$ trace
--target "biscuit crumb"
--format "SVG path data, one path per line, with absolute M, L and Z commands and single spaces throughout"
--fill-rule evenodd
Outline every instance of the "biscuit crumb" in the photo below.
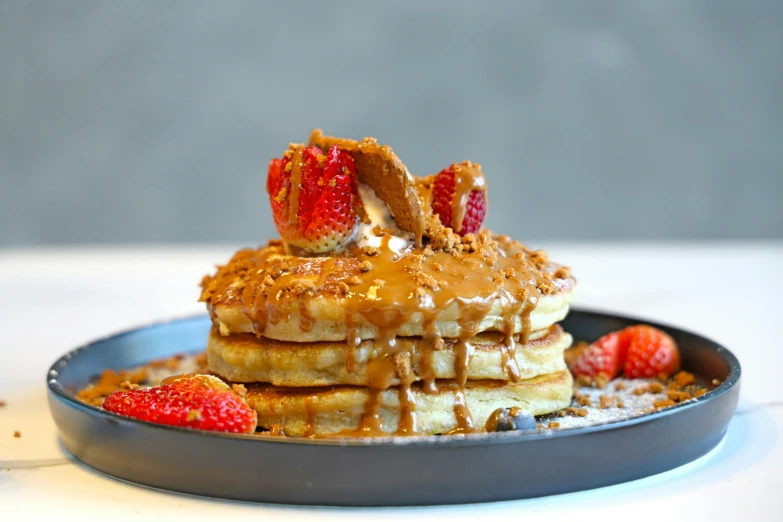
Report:
M 373 267 L 372 263 L 366 260 L 359 264 L 359 270 L 362 272 L 369 272 Z
M 716 386 L 720 385 L 721 383 L 722 382 L 718 379 L 713 379 L 712 382 L 713 385 Z
M 120 384 L 120 388 L 124 389 L 125 390 L 134 390 L 139 388 L 139 385 L 126 380 Z
M 353 286 L 359 285 L 362 281 L 360 277 L 358 276 L 353 276 L 347 280 L 347 284 Z
M 436 272 L 440 272 L 443 270 L 443 266 L 439 263 L 437 262 L 433 262 L 431 266 Z
M 575 400 L 582 406 L 590 406 L 591 404 L 591 400 L 589 395 L 582 395 L 578 394 L 575 396 Z
M 379 254 L 381 252 L 378 248 L 370 246 L 365 246 L 361 248 L 362 253 L 367 256 L 371 257 Z
M 607 385 L 610 380 L 608 376 L 607 375 L 603 373 L 599 373 L 595 378 L 595 384 L 597 388 L 602 389 Z
M 148 372 L 147 367 L 135 370 L 123 370 L 118 373 L 111 370 L 105 370 L 101 375 L 98 382 L 82 390 L 77 393 L 77 398 L 82 401 L 95 406 L 101 406 L 105 397 L 118 390 L 122 389 L 122 384 L 126 381 L 133 384 L 143 384 L 147 381 Z
M 539 430 L 544 428 L 543 424 L 539 423 L 537 423 L 536 426 L 537 430 L 538 428 Z
M 676 381 L 671 381 L 673 382 L 669 382 L 667 388 L 669 390 L 679 390 L 679 386 Z
M 623 409 L 625 408 L 625 404 L 624 401 L 621 400 L 617 402 L 617 408 Z
M 589 377 L 585 375 L 579 375 L 577 378 L 577 383 L 581 386 L 591 386 L 592 384 L 592 379 Z
M 662 400 L 657 400 L 653 402 L 653 405 L 655 409 L 659 409 L 668 407 L 676 405 L 674 401 L 670 399 L 660 399 Z
M 14 438 L 21 438 L 21 431 L 17 430 L 15 430 L 13 434 Z
M 653 382 L 649 384 L 648 388 L 648 392 L 653 394 L 662 393 L 664 388 L 663 387 L 661 383 L 657 382 Z
M 642 395 L 648 392 L 648 386 L 640 386 L 632 390 L 632 394 L 635 395 Z
M 622 382 L 617 382 L 614 387 L 615 391 L 619 391 L 626 390 L 627 388 L 626 384 Z
M 555 421 L 551 421 L 553 422 L 549 422 L 547 426 L 548 429 L 555 429 L 560 427 L 560 423 Z
M 667 398 L 677 403 L 683 402 L 691 399 L 692 397 L 690 393 L 678 391 L 670 390 L 667 393 Z
M 607 409 L 615 406 L 617 402 L 617 396 L 601 395 L 599 399 L 600 408 Z
M 696 398 L 700 397 L 708 392 L 704 389 L 700 389 L 696 391 L 695 391 L 693 395 Z
M 675 382 L 681 387 L 687 386 L 693 384 L 695 381 L 695 377 L 692 373 L 685 371 L 681 371 L 674 376 Z
M 241 384 L 232 384 L 232 389 L 234 392 L 242 397 L 245 397 L 247 392 L 247 387 L 246 389 L 245 385 L 240 383 Z
M 665 373 L 662 372 L 657 375 L 657 379 L 662 382 L 665 382 L 669 380 L 669 375 Z
M 558 417 L 564 417 L 566 416 L 566 412 L 565 410 L 561 410 L 557 412 Z

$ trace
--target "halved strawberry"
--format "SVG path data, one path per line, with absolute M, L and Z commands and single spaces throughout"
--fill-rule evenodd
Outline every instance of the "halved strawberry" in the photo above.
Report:
M 575 376 L 584 375 L 592 378 L 603 372 L 609 379 L 616 377 L 621 371 L 629 378 L 655 377 L 661 374 L 672 375 L 679 370 L 680 362 L 678 347 L 672 338 L 662 331 L 648 325 L 634 325 L 619 331 L 612 332 L 598 339 L 579 355 L 571 365 L 571 371 Z
M 583 375 L 595 379 L 599 374 L 603 374 L 609 379 L 616 377 L 620 372 L 624 365 L 627 352 L 627 344 L 622 331 L 610 333 L 600 338 L 585 349 L 573 363 L 571 367 L 572 373 L 576 376 Z
M 668 335 L 662 331 L 647 325 L 637 325 L 622 330 L 627 337 L 629 345 L 627 357 L 624 364 L 624 374 L 628 377 L 632 378 L 655 377 L 661 374 L 672 376 L 680 369 L 680 355 L 676 342 Z
M 105 399 L 103 406 L 105 410 L 144 421 L 172 426 L 187 427 L 195 429 L 236 433 L 254 433 L 258 417 L 254 410 L 249 407 L 243 398 L 217 377 L 206 375 L 195 375 L 166 380 L 161 386 L 149 388 L 114 392 Z
M 484 178 L 479 165 L 469 162 L 464 162 L 460 164 L 453 164 L 439 172 L 435 177 L 432 188 L 431 199 L 431 206 L 434 213 L 438 215 L 442 224 L 451 228 L 461 235 L 477 232 L 481 227 L 487 212 L 487 204 Z M 455 201 L 455 198 L 460 198 L 460 191 L 468 192 L 463 210 L 459 201 Z M 453 216 L 455 208 L 465 213 L 460 224 L 453 222 L 459 217 Z
M 269 166 L 267 186 L 276 227 L 285 241 L 290 244 L 315 253 L 327 252 L 345 245 L 352 238 L 357 224 L 357 207 L 361 204 L 357 189 L 354 160 L 349 154 L 335 146 L 324 156 L 320 148 L 314 146 L 302 147 L 291 146 L 282 159 L 273 159 Z M 294 173 L 299 176 L 299 184 L 294 188 L 291 180 Z

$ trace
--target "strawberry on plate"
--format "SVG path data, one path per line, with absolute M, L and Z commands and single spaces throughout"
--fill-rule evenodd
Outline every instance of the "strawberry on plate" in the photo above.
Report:
M 256 412 L 248 406 L 243 398 L 217 377 L 206 375 L 192 375 L 179 377 L 165 380 L 160 386 L 149 388 L 117 391 L 109 395 L 104 401 L 103 408 L 108 411 L 140 420 L 160 424 L 204 430 L 234 433 L 252 433 L 256 430 L 257 417 Z
M 626 377 L 633 378 L 655 377 L 661 374 L 672 375 L 678 371 L 680 366 L 679 350 L 674 340 L 664 332 L 648 325 L 635 325 L 619 331 L 612 332 L 600 338 L 584 350 L 571 365 L 571 371 L 576 376 L 582 375 L 593 378 L 603 373 L 609 380 L 623 372 Z
M 486 184 L 479 165 L 469 162 L 464 162 L 460 164 L 453 164 L 442 170 L 436 175 L 432 185 L 431 204 L 434 213 L 439 216 L 441 223 L 463 236 L 468 234 L 477 232 L 481 227 L 487 213 Z M 461 223 L 454 223 L 459 219 L 459 215 L 455 215 L 455 209 L 457 214 L 462 213 Z
M 634 378 L 655 377 L 661 374 L 672 376 L 680 369 L 680 357 L 678 348 L 674 340 L 668 335 L 660 330 L 644 325 L 638 325 L 627 328 L 623 331 L 628 339 L 628 351 L 624 366 L 624 373 L 626 377 Z
M 623 368 L 627 352 L 627 345 L 622 331 L 608 333 L 591 344 L 574 362 L 571 368 L 572 373 L 576 376 L 583 375 L 592 378 L 598 377 L 602 373 L 608 380 L 616 377 Z
M 321 149 L 315 146 L 302 147 L 292 145 L 281 159 L 277 158 L 271 161 L 268 170 L 267 186 L 275 224 L 282 238 L 289 244 L 314 253 L 324 253 L 340 248 L 352 240 L 358 221 L 357 208 L 361 203 L 358 193 L 354 160 L 348 153 L 334 145 L 325 156 Z

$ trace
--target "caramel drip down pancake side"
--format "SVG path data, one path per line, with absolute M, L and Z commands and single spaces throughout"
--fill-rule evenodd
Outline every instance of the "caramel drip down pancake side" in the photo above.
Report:
M 345 385 L 370 386 L 368 368 L 376 350 L 373 339 L 362 341 L 359 346 L 350 347 L 344 342 L 293 343 L 257 338 L 251 334 L 234 334 L 224 337 L 214 328 L 208 337 L 207 350 L 208 363 L 212 371 L 233 382 L 242 383 L 262 382 L 287 387 Z M 512 362 L 502 334 L 495 332 L 482 333 L 470 340 L 474 353 L 468 367 L 468 379 L 492 379 L 504 381 L 511 379 L 507 367 L 515 364 L 520 379 L 528 379 L 539 375 L 557 372 L 565 368 L 563 352 L 572 342 L 572 337 L 556 325 L 547 330 L 532 333 L 536 338 L 523 345 L 518 345 L 515 351 L 516 361 Z M 422 349 L 422 338 L 398 338 L 404 365 L 410 359 L 410 378 L 415 382 L 427 377 L 437 379 L 455 379 L 455 340 L 447 339 L 431 350 Z M 390 385 L 397 386 L 402 382 L 396 373 L 405 372 L 406 368 L 398 367 Z
M 499 407 L 518 407 L 535 415 L 544 414 L 567 407 L 571 402 L 572 379 L 568 370 L 558 372 L 512 383 L 489 380 L 470 380 L 463 386 L 452 380 L 439 382 L 438 393 L 426 393 L 420 383 L 412 384 L 403 395 L 400 388 L 376 390 L 365 387 L 339 386 L 307 388 L 286 388 L 263 384 L 247 385 L 246 400 L 257 411 L 259 426 L 271 430 L 280 431 L 290 436 L 345 436 L 428 435 L 480 431 L 492 413 Z M 406 408 L 413 402 L 416 406 L 416 416 L 406 415 Z

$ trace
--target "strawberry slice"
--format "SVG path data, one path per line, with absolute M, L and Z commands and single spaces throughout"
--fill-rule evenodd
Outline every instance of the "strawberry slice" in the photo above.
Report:
M 584 375 L 593 379 L 602 373 L 608 380 L 616 377 L 620 372 L 625 362 L 627 351 L 627 341 L 622 331 L 610 333 L 600 338 L 589 346 L 572 364 L 571 371 L 576 376 Z
M 477 232 L 481 227 L 487 212 L 487 203 L 485 189 L 485 181 L 479 165 L 468 162 L 464 162 L 460 164 L 453 164 L 439 172 L 435 177 L 432 188 L 431 199 L 431 206 L 434 213 L 438 215 L 442 224 L 451 228 L 461 235 Z M 453 215 L 456 211 L 465 213 L 459 226 L 453 222 L 459 217 Z M 467 201 L 459 201 L 462 194 L 457 191 L 466 191 Z
M 158 387 L 113 392 L 104 400 L 103 408 L 108 411 L 140 420 L 160 424 L 204 430 L 237 433 L 252 433 L 256 430 L 257 416 L 254 410 L 249 407 L 243 398 L 217 377 L 207 375 L 193 375 L 166 380 Z
M 627 377 L 634 378 L 653 377 L 663 374 L 670 376 L 674 375 L 680 368 L 680 356 L 678 348 L 675 342 L 670 336 L 658 329 L 645 325 L 639 325 L 626 328 L 623 332 L 627 336 L 629 344 L 627 358 L 624 364 L 624 372 Z
M 282 159 L 273 159 L 268 170 L 267 187 L 276 228 L 287 243 L 314 253 L 324 253 L 340 248 L 351 240 L 358 223 L 357 208 L 361 204 L 358 194 L 354 161 L 350 154 L 333 145 L 325 157 L 320 148 L 313 146 L 298 148 L 292 145 Z M 299 176 L 299 182 L 295 188 L 291 181 L 294 176 Z
M 626 377 L 633 378 L 655 377 L 661 374 L 672 375 L 679 370 L 680 362 L 679 350 L 673 339 L 662 331 L 648 325 L 635 325 L 603 336 L 593 343 L 575 359 L 570 368 L 575 376 L 584 375 L 593 378 L 602 373 L 609 379 L 616 377 L 622 371 Z

